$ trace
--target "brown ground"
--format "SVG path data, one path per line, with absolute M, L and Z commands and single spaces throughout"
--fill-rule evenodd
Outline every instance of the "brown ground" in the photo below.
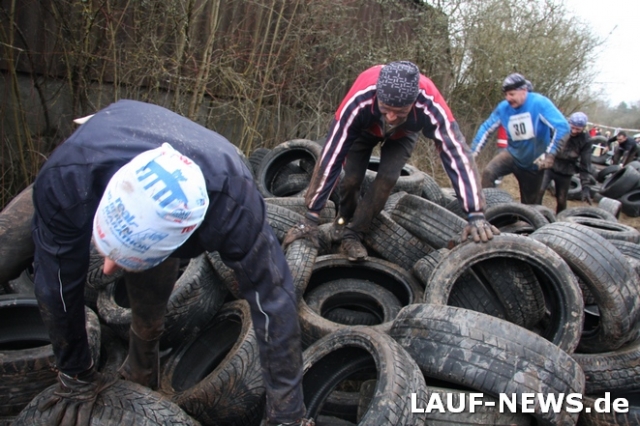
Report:
M 500 188 L 509 192 L 513 196 L 514 200 L 518 201 L 520 200 L 519 191 L 519 187 L 517 181 L 513 175 L 509 175 L 505 177 L 499 187 Z M 620 223 L 631 226 L 640 231 L 640 217 L 629 217 L 622 213 L 621 212 L 619 219 Z M 555 213 L 556 205 L 556 198 L 547 192 L 544 197 L 542 205 L 551 208 Z M 567 207 L 588 206 L 586 202 L 568 200 Z M 592 204 L 597 207 L 597 201 Z

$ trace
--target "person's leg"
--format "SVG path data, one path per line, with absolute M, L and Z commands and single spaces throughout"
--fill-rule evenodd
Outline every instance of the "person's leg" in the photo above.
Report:
M 615 165 L 619 164 L 623 151 L 620 147 L 616 147 L 612 160 L 612 164 Z
M 482 172 L 481 181 L 482 188 L 491 188 L 495 187 L 495 181 L 499 178 L 506 176 L 513 173 L 515 167 L 513 157 L 506 149 L 495 156 L 487 165 Z
M 340 202 L 338 216 L 344 219 L 346 223 L 351 219 L 356 209 L 360 195 L 361 188 L 373 149 L 378 142 L 368 141 L 361 138 L 353 143 L 347 155 L 344 170 L 344 175 L 340 182 L 339 186 Z
M 545 170 L 540 188 L 539 189 L 536 204 L 542 204 L 543 199 L 546 191 L 549 186 L 549 185 L 552 180 L 552 176 L 553 174 L 552 170 Z
M 383 144 L 381 148 L 380 161 L 375 179 L 369 187 L 358 204 L 351 221 L 346 227 L 360 236 L 368 232 L 372 219 L 381 211 L 398 179 L 404 166 L 411 155 L 415 146 L 416 138 L 407 137 L 399 140 L 390 141 Z
M 297 314 L 297 302 L 290 270 L 282 250 L 273 250 L 280 245 L 266 220 L 252 249 L 255 258 L 264 259 L 264 263 L 253 268 L 252 274 L 266 279 L 252 281 L 246 274 L 246 268 L 230 263 L 236 272 L 242 296 L 250 305 L 252 321 L 258 344 L 263 379 L 266 391 L 266 416 L 270 425 L 295 421 L 303 418 L 305 413 L 304 400 L 302 390 L 302 358 L 300 329 Z M 277 281 L 270 278 L 275 276 L 282 277 L 281 285 L 275 285 Z
M 131 311 L 131 321 L 128 357 L 120 369 L 120 373 L 126 379 L 154 389 L 158 387 L 159 371 L 159 340 L 164 328 L 164 319 L 167 303 L 172 291 L 178 275 L 180 259 L 175 258 L 168 258 L 160 264 L 148 270 L 137 273 L 128 272 L 124 274 Z
M 538 195 L 544 175 L 544 170 L 535 170 L 535 171 L 523 169 L 516 167 L 514 170 L 514 175 L 518 181 L 520 192 L 520 200 L 522 204 L 537 204 Z
M 555 173 L 554 175 L 554 179 L 556 186 L 556 194 L 557 202 L 556 215 L 567 208 L 567 198 L 571 183 L 571 175 L 563 175 Z

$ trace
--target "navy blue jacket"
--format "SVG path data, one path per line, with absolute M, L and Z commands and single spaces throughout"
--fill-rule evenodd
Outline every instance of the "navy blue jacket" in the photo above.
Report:
M 279 243 L 267 222 L 265 204 L 256 187 L 252 175 L 232 144 L 220 135 L 162 107 L 130 100 L 122 100 L 98 112 L 55 150 L 42 168 L 34 184 L 34 199 L 35 211 L 33 236 L 36 247 L 35 258 L 35 275 L 36 291 L 42 311 L 53 318 L 49 325 L 64 337 L 65 344 L 74 345 L 85 354 L 82 361 L 58 358 L 59 367 L 66 372 L 81 371 L 89 366 L 72 365 L 89 361 L 84 328 L 84 285 L 88 268 L 94 214 L 107 184 L 117 170 L 141 152 L 156 148 L 166 142 L 198 164 L 205 178 L 210 203 L 203 223 L 171 257 L 192 258 L 206 251 L 218 251 L 225 262 L 233 268 L 242 288 L 255 288 L 260 283 L 292 286 L 291 275 Z

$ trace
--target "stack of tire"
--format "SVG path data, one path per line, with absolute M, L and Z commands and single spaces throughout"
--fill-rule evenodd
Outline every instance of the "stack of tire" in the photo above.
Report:
M 596 173 L 596 180 L 601 183 L 599 190 L 599 196 L 619 201 L 621 205 L 621 211 L 626 215 L 630 217 L 636 217 L 640 216 L 640 161 L 632 161 L 625 166 L 615 165 L 606 166 Z
M 639 316 L 640 312 L 640 233 L 617 222 L 615 215 L 599 207 L 572 208 L 557 216 L 549 209 L 518 204 L 501 189 L 486 190 L 486 218 L 503 232 L 487 244 L 461 243 L 459 235 L 466 224 L 454 191 L 439 187 L 429 175 L 407 165 L 383 211 L 376 218 L 364 241 L 370 255 L 366 261 L 353 264 L 340 254 L 332 226 L 337 210 L 331 200 L 321 214 L 319 249 L 304 240 L 295 241 L 285 252 L 298 297 L 304 365 L 303 386 L 306 409 L 317 425 L 595 425 L 640 424 L 640 404 L 630 396 L 640 392 Z M 146 424 L 259 425 L 263 416 L 265 392 L 256 340 L 247 303 L 240 299 L 235 276 L 215 251 L 184 262 L 167 310 L 166 331 L 161 343 L 161 383 L 154 392 L 123 380 L 98 398 L 92 424 Z M 3 287 L 10 300 L 28 299 L 27 308 L 11 300 L 5 312 L 0 300 L 0 360 L 11 359 L 9 366 L 0 367 L 0 393 L 7 406 L 0 414 L 15 424 L 48 424 L 36 405 L 51 392 L 55 377 L 53 359 L 45 330 L 26 332 L 23 327 L 39 320 L 28 269 Z M 305 189 L 322 147 L 313 141 L 294 140 L 268 150 L 260 148 L 246 159 L 266 200 L 268 219 L 278 238 L 303 218 Z M 88 330 L 96 363 L 102 371 L 115 372 L 126 356 L 130 312 L 122 277 L 103 277 L 98 256 L 89 273 L 86 288 Z M 574 393 L 583 394 L 582 403 L 590 408 L 608 391 L 611 401 L 624 397 L 631 403 L 627 414 L 546 409 L 536 397 L 524 411 L 528 393 L 559 397 Z M 46 359 L 29 364 L 27 352 L 47 347 Z M 378 159 L 373 158 L 363 187 L 374 180 Z M 438 409 L 438 401 L 446 405 L 466 408 L 452 411 Z M 499 410 L 501 395 L 508 398 L 507 410 Z M 482 405 L 469 409 L 480 391 Z M 25 373 L 38 368 L 44 380 Z M 6 242 L 0 221 L 0 250 Z

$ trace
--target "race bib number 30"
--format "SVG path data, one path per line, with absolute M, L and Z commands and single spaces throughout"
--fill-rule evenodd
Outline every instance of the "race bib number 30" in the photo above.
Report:
M 517 114 L 510 117 L 509 120 L 508 128 L 511 139 L 517 141 L 522 140 L 526 140 L 534 138 L 534 130 L 530 112 L 525 113 Z

